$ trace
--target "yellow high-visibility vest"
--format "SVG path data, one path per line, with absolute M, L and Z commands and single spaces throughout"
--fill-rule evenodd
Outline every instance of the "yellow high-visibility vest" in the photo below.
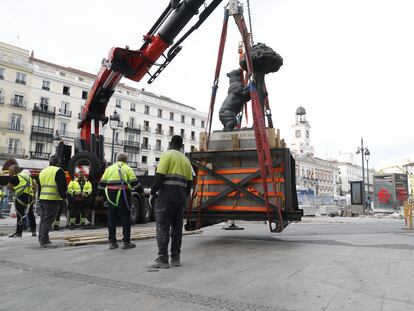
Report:
M 57 171 L 61 168 L 54 166 L 49 166 L 41 171 L 39 175 L 39 179 L 41 188 L 41 191 L 39 199 L 42 200 L 54 200 L 52 201 L 62 200 L 62 199 L 59 194 L 56 182 L 55 180 Z

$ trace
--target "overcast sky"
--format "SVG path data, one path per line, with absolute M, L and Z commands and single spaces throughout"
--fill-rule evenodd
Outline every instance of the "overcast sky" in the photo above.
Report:
M 414 128 L 412 120 L 414 116 L 414 0 L 251 0 L 254 41 L 266 43 L 283 57 L 284 63 L 279 72 L 267 75 L 266 79 L 275 127 L 280 128 L 282 136 L 289 140 L 296 109 L 299 105 L 305 107 L 311 127 L 311 139 L 317 155 L 323 158 L 334 157 L 340 152 L 355 152 L 362 136 L 371 153 L 371 164 L 377 167 L 405 159 L 414 160 Z M 98 72 L 102 58 L 106 57 L 111 47 L 129 45 L 131 49 L 138 49 L 141 45 L 142 35 L 146 33 L 167 5 L 168 0 L 87 0 L 58 1 L 54 0 L 2 0 L 1 4 L 2 14 L 1 41 L 34 51 L 37 58 L 94 73 Z M 183 43 L 183 49 L 151 86 L 146 83 L 146 78 L 139 83 L 128 84 L 167 96 L 205 112 L 208 108 L 223 17 L 223 5 L 229 1 L 224 0 L 222 5 L 214 12 L 206 22 Z M 238 66 L 237 46 L 240 39 L 235 24 L 231 20 L 216 107 L 216 112 L 226 96 L 228 84 L 225 74 Z M 218 129 L 222 126 L 216 117 L 213 126 Z

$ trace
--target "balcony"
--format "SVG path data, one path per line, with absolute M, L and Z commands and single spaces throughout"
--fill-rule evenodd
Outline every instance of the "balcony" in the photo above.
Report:
M 46 136 L 49 136 L 53 138 L 53 132 L 54 132 L 53 128 L 49 128 L 36 126 L 32 126 L 32 134 L 38 134 Z
M 59 111 L 59 116 L 68 117 L 66 118 L 71 118 L 72 114 L 72 111 L 65 109 L 60 108 Z
M 128 140 L 124 141 L 124 151 L 126 152 L 130 151 L 131 152 L 138 152 L 140 149 L 140 144 L 139 142 L 131 141 L 126 141 Z
M 162 135 L 164 135 L 164 130 L 160 128 L 156 128 L 155 130 L 155 134 Z
M 55 136 L 58 136 L 62 138 L 73 139 L 77 137 L 80 137 L 80 133 L 74 132 L 64 131 L 56 130 L 55 132 Z
M 151 145 L 145 144 L 141 144 L 141 149 L 144 150 L 148 151 L 151 150 Z
M 115 139 L 114 144 L 116 146 L 123 146 L 124 142 L 123 140 L 119 139 Z M 112 138 L 107 138 L 105 137 L 104 139 L 104 143 L 107 144 L 112 145 Z
M 4 105 L 5 101 L 5 97 L 4 96 L 0 96 L 0 105 Z
M 145 126 L 145 124 L 142 128 L 142 131 L 145 132 L 150 133 L 151 132 L 151 128 L 149 126 Z
M 15 82 L 19 84 L 26 85 L 26 81 L 24 80 L 16 79 Z
M 9 157 L 16 158 L 24 158 L 25 153 L 25 149 L 15 148 L 4 147 L 0 147 L 0 158 L 5 158 Z
M 42 86 L 42 89 L 48 91 L 50 91 L 50 87 L 44 86 Z
M 141 126 L 137 124 L 129 122 L 127 122 L 125 127 L 125 131 L 135 132 L 139 134 L 141 131 Z
M 0 129 L 12 131 L 17 132 L 24 132 L 24 124 L 20 122 L 8 122 L 0 121 Z
M 27 102 L 25 101 L 20 101 L 22 102 L 13 100 L 10 103 L 10 105 L 11 107 L 20 108 L 26 109 L 27 107 Z
M 32 159 L 36 159 L 49 160 L 51 153 L 38 152 L 34 151 L 30 151 L 30 158 Z
M 35 113 L 42 114 L 46 114 L 50 115 L 55 116 L 55 112 L 56 108 L 48 105 L 49 104 L 35 103 L 32 112 Z

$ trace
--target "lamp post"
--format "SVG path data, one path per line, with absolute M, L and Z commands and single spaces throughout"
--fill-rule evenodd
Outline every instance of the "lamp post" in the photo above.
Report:
M 110 128 L 111 128 L 113 132 L 112 141 L 111 162 L 112 165 L 114 162 L 114 149 L 115 133 L 118 128 L 119 128 L 120 122 L 120 116 L 115 109 L 113 113 L 110 117 Z
M 365 150 L 364 154 L 365 156 L 367 167 L 366 166 L 367 172 L 367 204 L 370 204 L 371 199 L 370 192 L 369 172 L 369 166 L 370 150 L 369 152 L 368 147 L 366 147 Z M 367 208 L 370 208 L 370 206 L 367 206 Z
M 361 153 L 362 165 L 362 193 L 363 207 L 366 208 L 366 204 L 365 187 L 365 178 L 364 159 L 364 154 L 368 151 L 369 154 L 368 148 L 364 147 L 363 141 L 363 137 L 361 137 L 361 146 L 357 148 L 356 154 L 357 154 Z

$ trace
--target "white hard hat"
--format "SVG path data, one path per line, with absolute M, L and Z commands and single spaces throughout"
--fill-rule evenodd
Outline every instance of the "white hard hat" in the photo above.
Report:
M 29 170 L 27 169 L 25 169 L 20 172 L 29 176 L 31 176 L 31 174 Z

